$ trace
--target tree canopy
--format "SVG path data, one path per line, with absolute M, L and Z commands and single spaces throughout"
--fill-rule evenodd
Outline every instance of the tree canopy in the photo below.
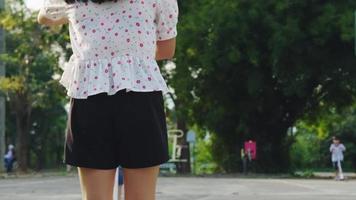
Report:
M 63 135 L 64 129 L 63 116 L 65 116 L 65 111 L 63 106 L 65 102 L 64 90 L 59 85 L 56 79 L 61 71 L 58 65 L 58 61 L 61 54 L 61 45 L 65 44 L 64 40 L 67 34 L 62 34 L 65 29 L 58 28 L 56 30 L 39 25 L 36 21 L 37 17 L 36 13 L 32 13 L 27 9 L 22 1 L 9 1 L 7 8 L 0 14 L 0 24 L 6 31 L 6 53 L 1 55 L 0 58 L 5 64 L 6 68 L 6 77 L 0 77 L 0 90 L 6 94 L 8 102 L 8 119 L 15 119 L 8 122 L 9 128 L 15 127 L 16 134 L 11 134 L 11 143 L 16 142 L 17 154 L 20 169 L 26 171 L 30 162 L 30 157 L 34 156 L 36 161 L 47 154 L 40 152 L 45 148 L 49 149 L 54 148 L 58 150 L 58 146 L 63 146 L 63 137 L 60 137 L 60 144 L 54 138 Z M 15 124 L 15 126 L 9 125 L 11 123 Z M 52 153 L 57 154 L 53 149 Z M 33 165 L 39 166 L 35 162 Z M 44 145 L 49 143 L 53 145 Z
M 178 0 L 180 7 L 180 16 L 177 43 L 177 50 L 174 69 L 162 69 L 163 74 L 174 91 L 171 96 L 176 108 L 168 112 L 168 116 L 179 129 L 186 130 L 193 127 L 201 132 L 208 130 L 213 134 L 211 142 L 199 143 L 199 149 L 206 151 L 212 147 L 213 158 L 208 154 L 198 156 L 200 162 L 206 158 L 217 163 L 220 170 L 229 172 L 238 170 L 240 151 L 245 140 L 253 139 L 257 141 L 257 170 L 265 172 L 278 172 L 290 169 L 289 150 L 312 137 L 325 139 L 329 134 L 313 135 L 309 133 L 319 131 L 326 127 L 333 131 L 342 133 L 347 138 L 353 138 L 352 127 L 354 110 L 346 113 L 347 117 L 334 113 L 330 114 L 330 109 L 340 110 L 354 104 L 356 91 L 356 61 L 354 53 L 354 10 L 356 2 L 351 0 L 337 1 L 303 0 L 284 1 L 206 0 L 184 1 Z M 8 107 L 7 126 L 8 139 L 17 141 L 18 152 L 21 157 L 20 164 L 21 168 L 26 169 L 28 164 L 41 168 L 45 165 L 54 166 L 60 162 L 62 154 L 65 111 L 63 107 L 67 100 L 63 88 L 56 82 L 61 72 L 57 60 L 62 56 L 68 57 L 71 52 L 68 43 L 69 38 L 67 27 L 48 28 L 37 24 L 36 13 L 29 12 L 24 6 L 23 1 L 10 0 L 7 8 L 0 16 L 0 24 L 6 31 L 7 54 L 0 55 L 0 59 L 6 63 L 7 73 L 5 78 L 0 78 L 0 90 L 6 94 Z M 297 126 L 301 133 L 300 137 L 289 137 L 287 132 L 291 126 Z M 189 162 L 178 167 L 178 171 L 189 171 Z M 182 153 L 187 159 L 190 153 L 186 148 Z M 188 146 L 184 138 L 179 144 Z M 337 118 L 338 125 L 330 123 Z M 317 144 L 326 145 L 316 140 Z M 303 146 L 304 150 L 311 146 Z
M 180 20 L 177 57 L 177 66 L 170 80 L 170 84 L 174 87 L 178 99 L 184 102 L 185 108 L 182 112 L 189 118 L 190 114 L 198 124 L 215 132 L 214 155 L 225 171 L 237 170 L 239 151 L 244 140 L 253 139 L 258 143 L 258 164 L 260 171 L 276 171 L 287 170 L 289 165 L 288 152 L 291 143 L 286 137 L 288 128 L 296 124 L 296 120 L 306 116 L 317 116 L 320 110 L 328 106 L 342 107 L 352 103 L 356 94 L 355 69 L 356 60 L 353 51 L 353 15 L 356 1 L 334 1 L 328 2 L 315 0 L 311 1 L 273 1 L 199 0 L 187 3 L 185 13 Z

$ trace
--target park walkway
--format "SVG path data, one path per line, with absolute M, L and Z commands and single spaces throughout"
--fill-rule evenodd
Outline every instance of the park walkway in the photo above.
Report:
M 341 182 L 330 180 L 313 180 L 291 179 L 251 179 L 229 178 L 186 178 L 160 177 L 157 193 L 157 200 L 337 200 L 356 200 L 356 181 L 352 180 Z M 27 178 L 5 179 L 0 179 L 0 200 L 80 200 L 80 193 L 78 180 L 76 176 L 66 177 L 60 177 Z

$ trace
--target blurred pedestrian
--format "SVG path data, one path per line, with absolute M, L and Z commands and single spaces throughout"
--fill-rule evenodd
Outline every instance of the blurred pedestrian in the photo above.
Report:
M 124 178 L 123 170 L 120 165 L 118 168 L 118 200 L 124 199 L 122 197 L 123 192 L 124 180 Z
M 332 143 L 330 147 L 331 157 L 332 163 L 335 170 L 336 170 L 335 175 L 335 180 L 344 180 L 344 176 L 342 170 L 342 163 L 344 159 L 344 157 L 343 153 L 346 149 L 344 145 L 341 143 L 339 138 L 335 136 L 332 139 Z
M 15 149 L 14 145 L 10 144 L 8 147 L 8 150 L 4 157 L 4 162 L 6 170 L 7 174 L 8 173 L 12 172 L 13 168 L 13 165 L 16 159 L 15 153 Z
M 247 172 L 247 165 L 248 159 L 247 161 L 247 156 L 244 149 L 242 148 L 240 152 L 241 152 L 241 156 L 242 164 L 243 174 L 245 174 L 246 176 Z

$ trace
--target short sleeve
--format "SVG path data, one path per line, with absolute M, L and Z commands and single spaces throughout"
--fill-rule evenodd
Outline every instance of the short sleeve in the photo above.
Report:
M 156 26 L 156 37 L 158 41 L 167 40 L 173 38 L 177 36 L 177 32 L 178 14 L 179 12 L 177 0 L 157 0 L 157 4 L 156 19 L 155 18 Z
M 40 11 L 44 16 L 50 19 L 55 20 L 60 19 L 67 16 L 68 5 L 62 0 L 44 0 L 43 3 L 43 5 Z

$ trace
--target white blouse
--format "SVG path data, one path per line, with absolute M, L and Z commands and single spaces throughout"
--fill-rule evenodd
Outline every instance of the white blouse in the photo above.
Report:
M 143 92 L 152 91 L 159 91 L 168 92 L 168 88 L 155 59 L 156 45 L 157 41 L 170 39 L 176 37 L 177 33 L 176 27 L 178 20 L 178 6 L 176 0 L 120 0 L 98 4 L 94 3 L 89 0 L 87 3 L 79 2 L 72 4 L 64 4 L 48 3 L 48 1 L 43 8 L 45 15 L 53 19 L 65 16 L 69 18 L 69 25 L 70 37 L 73 54 L 65 66 L 60 82 L 67 90 L 68 96 L 75 98 L 85 99 L 89 96 L 104 92 L 113 95 L 118 91 L 124 89 L 128 91 L 139 91 Z M 51 0 L 51 2 L 57 2 L 60 0 Z

